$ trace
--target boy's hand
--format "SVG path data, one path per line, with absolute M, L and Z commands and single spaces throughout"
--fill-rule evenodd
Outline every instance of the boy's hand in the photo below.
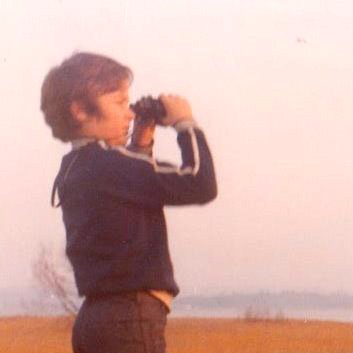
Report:
M 166 110 L 167 114 L 166 118 L 161 119 L 161 124 L 165 126 L 173 126 L 180 122 L 185 121 L 193 121 L 192 111 L 189 102 L 185 99 L 179 96 L 175 95 L 165 95 L 163 94 L 158 97 L 162 102 Z
M 149 147 L 153 144 L 153 138 L 156 124 L 154 119 L 141 119 L 141 117 L 137 116 L 136 115 L 134 122 L 133 130 L 132 134 L 131 143 L 134 147 L 142 148 Z

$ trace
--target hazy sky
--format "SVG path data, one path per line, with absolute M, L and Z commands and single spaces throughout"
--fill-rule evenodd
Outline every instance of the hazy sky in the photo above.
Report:
M 64 250 L 64 235 L 60 210 L 52 210 L 49 205 L 51 186 L 63 154 L 69 150 L 69 146 L 53 140 L 39 110 L 40 86 L 48 70 L 76 51 L 84 50 L 106 54 L 130 66 L 136 76 L 131 90 L 133 101 L 143 94 L 177 93 L 187 97 L 192 104 L 195 117 L 206 133 L 214 155 L 219 185 L 219 198 L 205 207 L 167 208 L 170 243 L 177 280 L 184 293 L 284 289 L 353 292 L 353 217 L 352 213 L 353 187 L 353 45 L 353 3 L 349 0 L 248 0 L 177 0 L 130 1 L 1 0 L 0 5 L 0 109 L 2 126 L 0 130 L 2 202 L 0 224 L 1 229 L 0 288 L 31 284 L 31 264 L 41 244 L 53 249 L 60 259 Z M 174 131 L 164 130 L 157 132 L 156 155 L 164 159 L 179 160 Z

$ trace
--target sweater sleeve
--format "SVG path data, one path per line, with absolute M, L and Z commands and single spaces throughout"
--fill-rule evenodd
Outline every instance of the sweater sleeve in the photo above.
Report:
M 157 207 L 165 205 L 175 205 L 204 204 L 214 199 L 217 194 L 216 178 L 211 154 L 204 135 L 200 128 L 191 127 L 178 133 L 177 141 L 181 151 L 182 161 L 181 166 L 158 162 L 149 156 L 131 151 L 123 147 L 112 148 L 104 152 L 97 162 L 97 169 L 99 173 L 99 179 L 97 183 L 99 190 L 107 196 L 118 198 L 122 201 L 136 203 L 146 206 Z

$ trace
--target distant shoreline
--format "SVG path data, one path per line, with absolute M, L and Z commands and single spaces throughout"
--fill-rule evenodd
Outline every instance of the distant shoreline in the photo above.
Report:
M 330 320 L 344 322 L 353 322 L 353 295 L 336 293 L 337 294 L 324 294 L 308 292 L 296 292 L 284 291 L 279 293 L 263 292 L 253 293 L 236 293 L 212 295 L 208 296 L 200 295 L 179 296 L 173 303 L 172 317 L 201 317 L 224 318 L 239 318 L 248 317 L 277 318 L 281 317 L 288 318 Z M 65 314 L 55 296 L 32 289 L 27 290 L 19 289 L 8 289 L 0 291 L 0 316 L 33 315 L 46 315 L 53 316 Z

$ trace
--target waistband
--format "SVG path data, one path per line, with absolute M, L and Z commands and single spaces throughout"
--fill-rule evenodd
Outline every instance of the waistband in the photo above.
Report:
M 166 308 L 168 313 L 172 310 L 171 309 L 170 305 L 160 298 L 152 293 L 151 291 L 146 290 L 143 290 L 139 291 L 133 291 L 114 293 L 100 293 L 88 295 L 87 294 L 86 299 L 87 303 L 92 303 L 96 301 L 109 300 L 115 298 L 123 299 L 136 302 L 137 303 L 147 297 L 148 298 L 153 298 L 153 299 L 158 301 L 159 302 Z
M 145 295 L 149 295 L 147 291 L 128 291 L 128 292 L 108 293 L 98 293 L 87 295 L 86 298 L 87 301 L 92 301 L 103 300 L 113 298 L 123 298 L 132 300 L 136 300 L 140 297 Z

